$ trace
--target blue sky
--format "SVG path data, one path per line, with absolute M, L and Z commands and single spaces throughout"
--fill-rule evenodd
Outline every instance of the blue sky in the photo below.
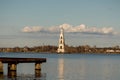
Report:
M 120 0 L 0 0 L 0 47 L 5 47 L 26 46 L 37 46 L 45 44 L 46 45 L 57 45 L 59 36 L 58 32 L 59 26 L 63 26 L 65 29 L 66 34 L 65 35 L 66 40 L 66 44 L 75 46 L 80 45 L 85 45 L 87 44 L 93 46 L 93 45 L 102 46 L 109 46 L 120 45 L 120 35 L 119 37 L 120 29 L 120 22 L 119 24 L 120 18 Z

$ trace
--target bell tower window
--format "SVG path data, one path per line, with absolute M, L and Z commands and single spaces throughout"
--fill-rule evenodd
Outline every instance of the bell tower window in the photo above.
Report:
M 62 44 L 62 39 L 60 43 Z
M 60 49 L 62 49 L 62 46 L 60 46 Z

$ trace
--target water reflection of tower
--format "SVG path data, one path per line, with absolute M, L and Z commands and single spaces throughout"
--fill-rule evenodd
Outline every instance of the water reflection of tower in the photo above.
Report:
M 64 59 L 62 58 L 61 57 L 58 61 L 58 74 L 59 80 L 64 80 Z

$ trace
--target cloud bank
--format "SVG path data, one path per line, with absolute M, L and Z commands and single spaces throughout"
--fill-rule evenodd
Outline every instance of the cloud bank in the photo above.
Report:
M 73 26 L 69 24 L 61 24 L 63 25 L 54 26 L 47 28 L 46 28 L 39 26 L 30 26 L 32 27 L 28 26 L 24 27 L 22 30 L 22 32 L 28 33 L 29 32 L 46 32 L 50 33 L 59 32 L 59 30 L 62 26 L 64 28 L 65 32 L 70 33 L 82 33 L 91 34 L 95 34 L 110 35 L 114 35 L 118 33 L 111 27 L 105 27 L 101 28 L 93 27 L 89 27 L 83 24 L 77 26 Z
M 31 27 L 29 26 L 27 26 L 23 28 L 22 31 L 23 32 L 38 32 L 43 31 L 43 28 L 39 26 L 35 26 Z

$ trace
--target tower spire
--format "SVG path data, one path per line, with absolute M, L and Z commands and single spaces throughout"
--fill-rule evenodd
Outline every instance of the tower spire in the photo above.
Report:
M 60 36 L 59 41 L 58 48 L 57 52 L 60 53 L 64 53 L 65 51 L 65 42 L 64 35 L 64 31 L 63 27 L 61 27 L 60 32 Z

